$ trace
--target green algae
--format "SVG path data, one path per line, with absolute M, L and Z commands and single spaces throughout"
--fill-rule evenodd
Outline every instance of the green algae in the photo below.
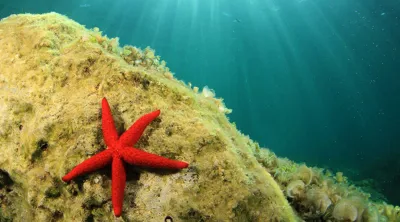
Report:
M 109 100 L 118 130 L 122 131 L 143 114 L 157 109 L 161 110 L 160 120 L 146 130 L 137 147 L 146 151 L 190 162 L 190 168 L 176 172 L 161 172 L 144 170 L 133 167 L 127 169 L 138 170 L 139 174 L 130 172 L 125 193 L 123 214 L 121 219 L 127 221 L 162 221 L 169 215 L 176 220 L 201 221 L 231 221 L 250 220 L 267 221 L 271 218 L 278 218 L 284 221 L 296 221 L 297 217 L 287 201 L 280 187 L 264 167 L 275 161 L 256 161 L 262 159 L 254 154 L 261 151 L 258 145 L 242 134 L 231 124 L 226 116 L 228 112 L 221 99 L 199 93 L 198 88 L 176 80 L 164 61 L 150 48 L 140 49 L 132 46 L 120 47 L 117 38 L 110 39 L 102 35 L 100 29 L 89 30 L 61 15 L 51 13 L 42 15 L 14 15 L 0 21 L 0 82 L 20 91 L 11 98 L 9 92 L 0 88 L 0 98 L 1 110 L 0 123 L 3 127 L 0 131 L 0 165 L 21 187 L 16 195 L 6 194 L 8 199 L 14 202 L 23 202 L 22 206 L 13 204 L 11 209 L 3 209 L 3 215 L 11 215 L 10 212 L 22 212 L 11 216 L 17 221 L 51 221 L 54 217 L 61 221 L 109 221 L 114 219 L 110 197 L 111 186 L 109 168 L 77 179 L 66 185 L 59 179 L 74 166 L 101 150 L 106 149 L 101 134 L 100 101 L 104 96 Z

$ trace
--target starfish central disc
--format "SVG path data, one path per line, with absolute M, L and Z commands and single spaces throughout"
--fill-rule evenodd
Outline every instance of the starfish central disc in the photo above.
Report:
M 122 147 L 121 147 L 120 143 L 116 142 L 118 143 L 114 146 L 110 147 L 107 148 L 110 149 L 113 151 L 113 158 L 114 156 L 120 158 L 122 157 L 121 150 L 124 148 Z

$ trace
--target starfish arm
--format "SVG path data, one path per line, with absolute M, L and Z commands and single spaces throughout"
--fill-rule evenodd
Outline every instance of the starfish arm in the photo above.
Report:
M 116 130 L 110 107 L 106 99 L 107 98 L 103 98 L 102 103 L 102 128 L 104 140 L 107 146 L 109 147 L 113 144 L 118 140 L 118 134 Z
M 98 169 L 102 168 L 111 162 L 112 158 L 112 150 L 108 149 L 99 153 L 84 161 L 71 170 L 71 171 L 62 178 L 63 181 L 67 182 L 78 176 L 94 171 Z
M 122 160 L 118 157 L 114 157 L 112 163 L 112 200 L 113 208 L 115 216 L 119 217 L 121 215 L 123 202 L 124 192 L 126 180 L 126 175 L 124 167 Z
M 159 116 L 161 110 L 157 110 L 150 113 L 146 114 L 141 117 L 125 132 L 121 135 L 120 140 L 121 144 L 123 144 L 123 146 L 127 146 L 132 147 L 140 138 L 145 129 L 153 120 Z
M 134 165 L 155 168 L 160 168 L 179 169 L 186 168 L 188 167 L 188 163 L 181 161 L 169 159 L 155 154 L 150 153 L 134 148 L 128 147 L 126 147 L 119 151 L 121 155 L 123 160 L 128 163 L 132 165 Z

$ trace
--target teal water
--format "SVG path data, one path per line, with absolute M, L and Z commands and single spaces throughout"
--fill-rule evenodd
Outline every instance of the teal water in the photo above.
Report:
M 143 0 L 94 0 L 78 1 L 26 0 L 12 1 L 0 0 L 0 18 L 16 13 L 41 13 L 53 11 L 63 14 L 90 28 L 97 27 L 110 37 L 119 36 L 121 44 L 129 44 L 141 47 L 151 46 L 166 62 L 178 78 L 198 86 L 208 86 L 216 91 L 218 97 L 223 97 L 228 108 L 234 109 L 229 117 L 241 131 L 278 154 L 296 161 L 340 171 L 355 181 L 372 179 L 369 185 L 383 193 L 391 204 L 400 204 L 400 191 L 396 188 L 400 182 L 400 141 L 398 128 L 400 124 L 400 13 L 400 2 L 395 0 L 331 0 L 248 0 L 244 1 L 234 0 Z

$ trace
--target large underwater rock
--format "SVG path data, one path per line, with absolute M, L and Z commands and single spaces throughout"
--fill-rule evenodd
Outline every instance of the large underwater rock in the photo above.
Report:
M 167 218 L 177 221 L 297 221 L 296 216 L 280 187 L 257 156 L 260 151 L 258 145 L 238 131 L 228 120 L 224 113 L 229 112 L 220 99 L 213 98 L 212 92 L 206 90 L 202 93 L 180 81 L 176 80 L 160 58 L 149 48 L 142 50 L 129 46 L 119 48 L 118 39 L 105 38 L 98 29 L 88 30 L 70 19 L 55 13 L 39 15 L 13 15 L 0 21 L 0 221 L 105 221 L 109 220 L 134 221 L 163 221 Z M 122 217 L 115 218 L 112 211 L 110 167 L 91 173 L 65 184 L 60 178 L 76 165 L 105 148 L 101 130 L 101 100 L 104 96 L 108 98 L 118 130 L 122 132 L 140 116 L 156 109 L 161 109 L 161 116 L 148 127 L 136 147 L 163 156 L 188 162 L 191 167 L 178 171 L 154 170 L 126 166 L 127 178 Z
M 333 173 L 326 170 L 295 163 L 287 159 L 280 158 L 239 132 L 224 114 L 231 112 L 220 99 L 214 98 L 214 93 L 206 87 L 200 93 L 198 88 L 177 80 L 151 48 L 142 50 L 132 46 L 119 47 L 118 38 L 110 39 L 102 35 L 98 27 L 90 30 L 59 14 L 51 13 L 42 15 L 13 15 L 0 21 L 0 221 L 141 221 L 145 222 L 172 221 L 283 221 L 341 221 L 400 222 L 400 207 L 387 204 L 383 198 L 374 198 L 362 188 L 354 186 L 341 172 Z M 60 179 L 75 166 L 84 160 L 105 149 L 101 127 L 101 100 L 104 96 L 108 99 L 118 131 L 122 133 L 140 116 L 156 109 L 161 109 L 161 115 L 150 124 L 135 147 L 170 158 L 189 162 L 189 168 L 177 171 L 147 169 L 126 165 L 127 179 L 122 216 L 117 219 L 113 214 L 111 200 L 111 181 L 110 166 L 75 179 L 69 183 L 65 183 Z

